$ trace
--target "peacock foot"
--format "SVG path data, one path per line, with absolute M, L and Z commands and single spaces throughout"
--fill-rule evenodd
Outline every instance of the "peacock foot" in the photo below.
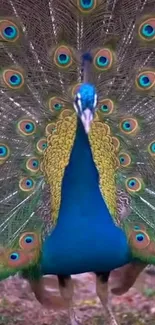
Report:
M 116 319 L 115 318 L 115 317 L 110 307 L 108 305 L 105 309 L 104 307 L 105 314 L 104 312 L 105 316 L 105 318 L 104 325 L 119 325 Z

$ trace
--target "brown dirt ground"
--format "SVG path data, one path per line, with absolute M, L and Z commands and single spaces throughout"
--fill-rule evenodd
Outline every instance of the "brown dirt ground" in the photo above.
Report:
M 31 291 L 28 283 L 24 280 L 16 276 L 0 283 L 0 325 L 8 324 L 9 325 L 35 325 L 33 324 L 42 325 L 68 325 L 69 323 L 66 310 L 65 310 L 62 299 L 60 297 L 58 289 L 57 278 L 53 276 L 50 280 L 52 283 L 52 289 L 50 293 L 54 302 L 52 309 L 48 310 L 42 307 L 36 299 Z M 151 276 L 143 272 L 133 287 L 126 294 L 119 297 L 117 296 L 113 296 L 112 301 L 114 309 L 121 325 L 155 325 L 155 276 Z M 74 276 L 75 294 L 75 304 L 78 315 L 81 319 L 81 323 L 85 325 L 103 325 L 104 323 L 102 316 L 102 307 L 95 293 L 95 289 L 94 276 L 91 274 L 83 274 L 85 275 Z

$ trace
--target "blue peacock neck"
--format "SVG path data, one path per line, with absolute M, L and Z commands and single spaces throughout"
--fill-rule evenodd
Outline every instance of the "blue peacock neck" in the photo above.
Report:
M 112 219 L 107 209 L 100 192 L 99 185 L 99 176 L 93 159 L 89 141 L 84 129 L 82 123 L 78 118 L 76 135 L 70 158 L 69 164 L 66 168 L 62 184 L 61 203 L 59 215 L 58 222 L 65 218 L 72 223 L 72 217 L 74 214 L 74 222 L 76 222 L 76 216 L 78 224 L 80 217 L 88 218 L 90 222 L 91 218 L 95 219 L 97 214 L 101 214 L 101 207 L 104 208 L 107 214 L 107 222 L 113 223 Z

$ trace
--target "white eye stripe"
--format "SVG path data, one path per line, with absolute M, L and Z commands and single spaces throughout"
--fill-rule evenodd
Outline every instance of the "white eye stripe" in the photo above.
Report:
M 77 99 L 81 99 L 81 94 L 79 93 L 77 93 L 76 97 Z
M 78 106 L 81 112 L 82 112 L 82 104 L 81 99 L 78 99 Z
M 81 96 L 78 92 L 76 96 L 75 95 L 75 100 L 73 104 L 74 105 L 74 109 L 75 109 L 77 113 L 81 113 L 82 111 L 82 105 Z
M 78 113 L 78 109 L 74 101 L 73 105 L 76 112 Z
M 96 108 L 97 104 L 97 94 L 95 94 L 94 98 L 94 102 L 93 107 Z

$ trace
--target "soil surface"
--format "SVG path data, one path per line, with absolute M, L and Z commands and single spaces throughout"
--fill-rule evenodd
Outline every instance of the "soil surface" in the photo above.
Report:
M 57 278 L 54 276 L 46 281 L 50 281 L 50 289 L 47 284 L 48 293 L 52 298 L 52 309 L 46 309 L 39 304 L 31 290 L 29 285 L 26 281 L 15 276 L 0 283 L 0 325 L 6 324 L 9 325 L 31 325 L 35 324 L 40 325 L 68 325 L 69 323 L 66 309 L 62 299 L 61 299 L 58 288 Z M 112 299 L 113 308 L 120 323 L 120 325 L 155 325 L 155 275 L 149 275 L 144 271 L 139 277 L 133 287 L 125 294 L 121 296 L 113 296 Z M 81 324 L 88 325 L 104 325 L 104 320 L 102 313 L 102 307 L 97 297 L 96 298 L 94 275 L 86 273 L 86 274 L 73 277 L 75 288 L 75 304 L 77 313 L 81 320 Z

